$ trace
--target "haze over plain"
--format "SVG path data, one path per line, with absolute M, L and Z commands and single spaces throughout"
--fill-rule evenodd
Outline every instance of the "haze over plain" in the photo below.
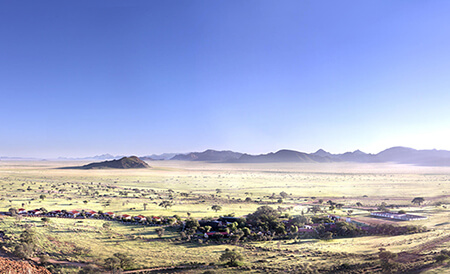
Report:
M 386 148 L 399 145 L 422 149 L 450 149 L 447 142 L 450 138 L 449 79 L 450 66 L 449 3 L 412 1 L 320 1 L 230 1 L 222 2 L 200 1 L 179 2 L 133 1 L 80 1 L 74 2 L 42 1 L 0 2 L 0 76 L 0 122 L 3 129 L 0 135 L 0 156 L 56 157 L 61 156 L 78 157 L 108 153 L 116 155 L 144 155 L 153 153 L 203 151 L 208 148 L 233 150 L 248 153 L 266 153 L 284 148 L 312 152 L 322 148 L 334 154 L 358 149 L 370 153 L 376 153 Z

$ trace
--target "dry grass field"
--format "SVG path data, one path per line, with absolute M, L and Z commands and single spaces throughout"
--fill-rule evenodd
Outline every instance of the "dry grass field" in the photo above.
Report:
M 4 216 L 0 222 L 0 230 L 17 235 L 27 226 L 35 227 L 41 246 L 53 260 L 97 265 L 114 253 L 120 252 L 129 254 L 135 258 L 135 268 L 146 268 L 176 266 L 194 263 L 204 265 L 217 265 L 220 254 L 226 248 L 238 248 L 244 256 L 245 265 L 240 271 L 256 272 L 294 269 L 312 272 L 325 268 L 330 269 L 348 262 L 362 264 L 371 260 L 376 262 L 380 247 L 395 253 L 410 252 L 424 255 L 450 248 L 450 168 L 420 167 L 403 165 L 338 163 L 326 164 L 224 164 L 197 162 L 165 161 L 148 162 L 153 168 L 142 170 L 95 170 L 59 169 L 63 167 L 82 165 L 86 162 L 44 162 L 2 161 L 0 166 L 0 211 L 6 212 L 11 208 L 35 209 L 43 207 L 49 211 L 56 210 L 88 209 L 114 212 L 118 214 L 153 216 L 173 216 L 201 218 L 214 217 L 232 213 L 236 216 L 244 216 L 255 211 L 261 204 L 268 204 L 274 207 L 293 207 L 288 213 L 292 216 L 299 215 L 319 200 L 330 200 L 345 205 L 340 209 L 334 209 L 332 213 L 345 216 L 352 209 L 351 217 L 363 222 L 422 225 L 428 228 L 428 232 L 395 236 L 368 236 L 352 238 L 339 238 L 328 241 L 313 239 L 288 239 L 272 241 L 243 243 L 232 247 L 226 244 L 215 245 L 184 243 L 179 241 L 179 232 L 168 228 L 161 239 L 156 235 L 155 228 L 113 222 L 110 229 L 103 229 L 103 220 L 86 219 L 81 222 L 71 219 L 53 219 L 46 225 L 40 219 L 30 217 L 19 219 Z M 403 222 L 372 218 L 367 208 L 375 208 L 383 203 L 394 206 L 413 214 L 428 216 L 427 220 Z M 80 265 L 60 265 L 52 270 L 56 273 L 78 273 Z M 446 264 L 425 269 L 429 273 L 441 273 L 449 270 Z M 420 206 L 411 204 L 413 197 L 423 197 L 426 201 Z M 173 206 L 168 208 L 159 207 L 160 202 L 169 199 L 173 202 Z M 289 195 L 279 203 L 279 193 L 284 191 Z M 223 208 L 217 213 L 210 208 L 216 203 Z M 218 268 L 216 272 L 232 272 L 238 270 Z M 357 207 L 358 201 L 364 207 Z M 430 257 L 423 262 L 429 263 Z

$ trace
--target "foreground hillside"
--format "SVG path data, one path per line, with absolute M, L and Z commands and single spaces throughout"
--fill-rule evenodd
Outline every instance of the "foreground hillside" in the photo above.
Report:
M 36 266 L 27 262 L 23 261 L 17 261 L 5 258 L 0 257 L 0 273 L 17 274 L 50 274 L 52 273 L 45 268 L 46 267 L 40 266 Z

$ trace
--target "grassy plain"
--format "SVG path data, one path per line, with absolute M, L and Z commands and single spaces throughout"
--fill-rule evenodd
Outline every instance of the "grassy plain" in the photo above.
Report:
M 1 161 L 0 166 L 0 211 L 8 211 L 10 207 L 31 209 L 44 207 L 48 210 L 90 209 L 115 212 L 121 214 L 152 216 L 191 216 L 196 218 L 213 217 L 233 213 L 239 217 L 255 211 L 263 203 L 272 203 L 273 207 L 294 207 L 288 214 L 299 215 L 320 199 L 329 200 L 346 205 L 340 210 L 333 210 L 335 214 L 346 215 L 349 208 L 353 210 L 352 217 L 371 219 L 367 210 L 354 206 L 358 201 L 365 207 L 373 207 L 384 203 L 399 206 L 408 212 L 427 216 L 428 220 L 408 222 L 412 224 L 425 225 L 431 230 L 425 233 L 389 237 L 374 236 L 335 239 L 328 241 L 305 239 L 248 243 L 237 247 L 243 253 L 248 266 L 256 266 L 266 270 L 282 271 L 281 265 L 314 271 L 325 265 L 339 265 L 349 260 L 347 254 L 353 256 L 351 261 L 361 263 L 374 257 L 380 247 L 395 252 L 418 250 L 427 243 L 450 236 L 450 168 L 421 167 L 402 165 L 333 163 L 329 164 L 224 164 L 196 162 L 162 161 L 148 162 L 154 168 L 143 170 L 101 170 L 59 169 L 61 167 L 82 165 L 86 162 L 43 162 Z M 154 228 L 113 222 L 110 230 L 103 229 L 103 220 L 86 219 L 81 224 L 71 219 L 54 219 L 46 226 L 37 218 L 16 219 L 5 216 L 0 224 L 1 230 L 18 234 L 26 223 L 35 225 L 42 245 L 53 259 L 96 264 L 116 252 L 124 252 L 136 258 L 136 267 L 144 268 L 187 264 L 191 262 L 208 264 L 217 263 L 221 253 L 228 245 L 187 244 L 176 241 L 180 233 L 167 229 L 162 241 L 158 239 Z M 433 246 L 428 252 L 450 248 L 448 240 Z M 411 205 L 413 197 L 425 197 L 425 203 L 419 207 Z M 173 200 L 173 207 L 165 209 L 157 205 L 161 202 L 168 199 Z M 282 190 L 290 195 L 280 203 L 276 203 Z M 218 212 L 211 210 L 213 204 L 221 204 L 222 210 Z M 444 266 L 428 272 L 449 270 Z M 66 266 L 65 272 L 76 271 Z M 402 226 L 407 222 L 391 222 Z M 247 198 L 251 198 L 252 202 L 243 202 Z

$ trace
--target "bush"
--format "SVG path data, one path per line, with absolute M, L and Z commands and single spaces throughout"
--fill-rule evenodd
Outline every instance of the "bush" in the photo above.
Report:
M 114 256 L 115 257 L 119 260 L 120 268 L 125 269 L 131 268 L 134 262 L 134 259 L 130 256 L 126 254 L 122 253 L 115 253 Z
M 440 255 L 439 253 L 436 257 L 435 255 L 435 259 L 437 263 L 441 263 L 450 259 L 450 251 L 443 249 L 445 250 L 441 250 Z
M 99 268 L 98 270 L 95 266 L 91 265 L 89 265 L 85 267 L 78 272 L 78 274 L 94 274 L 99 273 Z
M 105 263 L 104 265 L 106 269 L 111 270 L 116 270 L 120 269 L 120 260 L 118 258 L 114 257 L 110 257 L 110 258 L 105 259 Z
M 50 222 L 50 218 L 46 217 L 42 217 L 44 218 L 41 218 L 41 221 L 45 223 L 46 223 Z
M 159 228 L 155 228 L 157 229 L 155 230 L 159 238 L 162 238 L 164 236 L 165 230 L 164 228 L 160 227 Z
M 224 252 L 220 257 L 220 261 L 224 261 L 228 262 L 226 264 L 230 266 L 239 266 L 239 261 L 243 260 L 243 256 L 236 250 L 235 249 L 231 250 L 227 248 Z
M 388 263 L 389 261 L 394 259 L 397 258 L 397 254 L 393 253 L 389 251 L 380 251 L 378 255 L 380 260 L 385 263 Z
M 45 254 L 42 254 L 38 256 L 39 258 L 40 265 L 41 264 L 47 264 L 50 258 L 49 255 Z
M 18 243 L 20 244 L 15 245 L 14 252 L 15 255 L 21 258 L 31 258 L 34 254 L 34 244 L 22 243 Z

